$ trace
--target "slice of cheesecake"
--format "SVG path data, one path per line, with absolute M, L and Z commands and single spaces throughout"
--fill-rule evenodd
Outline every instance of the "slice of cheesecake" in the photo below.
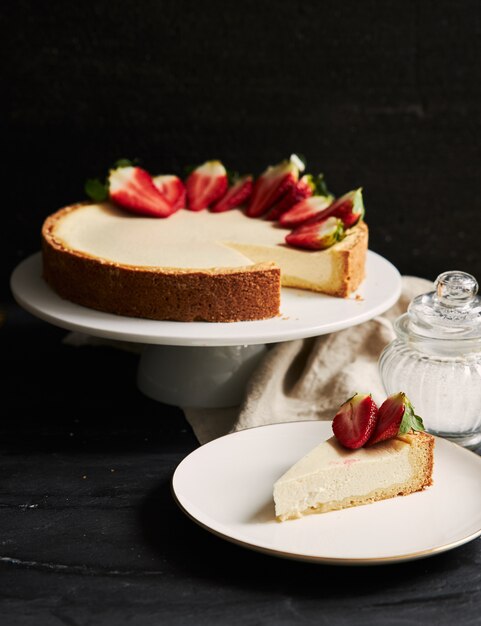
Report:
M 432 484 L 434 437 L 424 432 L 413 431 L 373 445 L 353 450 L 346 449 L 333 437 L 317 446 L 295 464 L 275 483 L 273 493 L 276 517 L 281 521 L 302 516 L 314 512 L 326 512 L 369 503 L 419 491 Z
M 279 314 L 281 285 L 317 291 L 342 298 L 353 292 L 364 279 L 369 230 L 364 222 L 348 230 L 345 238 L 328 249 L 317 251 L 297 249 L 285 244 L 287 230 L 269 221 L 247 217 L 243 211 L 234 209 L 223 213 L 214 213 L 207 210 L 196 212 L 181 209 L 166 219 L 133 215 L 108 203 L 90 204 L 86 203 L 67 207 L 46 218 L 42 231 L 43 271 L 46 280 L 59 295 L 78 304 L 112 313 L 136 317 L 185 321 L 199 320 L 222 322 L 271 318 Z

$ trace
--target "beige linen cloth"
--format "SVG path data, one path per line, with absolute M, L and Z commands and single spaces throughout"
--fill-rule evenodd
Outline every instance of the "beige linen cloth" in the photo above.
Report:
M 190 407 L 181 407 L 199 442 L 203 444 L 227 433 L 262 425 L 299 420 L 328 420 L 332 418 L 340 404 L 355 393 L 372 393 L 375 402 L 381 402 L 385 396 L 378 370 L 378 360 L 383 348 L 395 337 L 392 322 L 407 309 L 409 303 L 416 295 L 434 290 L 433 282 L 413 276 L 403 276 L 401 296 L 395 305 L 383 314 L 359 325 L 327 335 L 273 344 L 249 380 L 243 402 L 237 407 L 210 409 Z M 70 332 L 65 341 L 72 346 L 90 343 L 115 345 L 120 348 L 138 351 L 141 346 L 103 340 Z
M 261 425 L 300 420 L 332 420 L 338 406 L 356 392 L 372 394 L 375 401 L 380 402 L 386 397 L 378 370 L 378 359 L 384 347 L 395 337 L 392 322 L 407 309 L 408 304 L 416 295 L 434 290 L 433 283 L 425 279 L 412 276 L 403 276 L 401 296 L 395 305 L 383 314 L 359 325 L 327 335 L 275 344 L 261 362 L 248 383 L 244 400 L 239 407 L 220 409 L 204 409 L 184 407 L 183 411 L 201 445 L 227 433 Z

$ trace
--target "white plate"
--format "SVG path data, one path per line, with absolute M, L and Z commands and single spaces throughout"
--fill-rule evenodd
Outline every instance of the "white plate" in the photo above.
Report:
M 397 301 L 401 290 L 401 277 L 396 268 L 381 256 L 369 250 L 366 265 L 366 279 L 355 294 L 346 299 L 332 297 L 295 289 L 283 289 L 281 299 L 281 316 L 267 320 L 231 323 L 180 322 L 148 320 L 118 316 L 89 309 L 64 300 L 51 290 L 41 277 L 41 253 L 33 255 L 19 264 L 12 274 L 11 285 L 14 296 L 24 308 L 42 319 L 62 327 L 112 339 L 164 345 L 213 346 L 249 345 L 278 342 L 330 333 L 364 322 L 385 311 Z
M 258 427 L 221 437 L 195 450 L 178 465 L 173 477 L 172 486 L 175 497 L 182 510 L 196 522 L 218 536 L 251 549 L 293 559 L 351 565 L 406 561 L 428 556 L 454 548 L 481 535 L 481 457 L 446 440 L 436 438 L 435 451 L 434 484 L 424 491 L 371 504 L 282 522 L 275 521 L 271 487 L 278 477 L 311 448 L 332 435 L 331 422 L 310 422 L 295 422 Z

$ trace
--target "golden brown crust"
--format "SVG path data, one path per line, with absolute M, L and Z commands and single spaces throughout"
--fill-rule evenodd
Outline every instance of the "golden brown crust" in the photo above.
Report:
M 330 249 L 335 256 L 338 267 L 336 274 L 337 280 L 333 280 L 332 284 L 326 288 L 323 292 L 338 297 L 347 297 L 357 289 L 365 277 L 365 270 L 366 258 L 368 247 L 368 228 L 365 222 L 360 222 L 355 228 L 348 232 L 346 239 L 337 246 Z
M 78 251 L 67 249 L 55 237 L 53 233 L 56 223 L 65 215 L 83 205 L 83 203 L 61 209 L 46 219 L 42 231 L 43 277 L 60 296 L 77 304 L 110 313 L 126 316 L 161 320 L 225 322 L 271 318 L 279 314 L 280 298 L 280 270 L 276 265 L 267 263 L 231 269 L 198 271 L 128 266 L 101 260 Z
M 365 275 L 366 258 L 368 247 L 368 226 L 362 221 L 356 228 L 356 238 L 349 250 L 343 251 L 344 271 L 343 270 L 344 279 L 341 288 L 336 295 L 342 297 L 346 297 L 356 290 L 364 279 Z
M 398 435 L 398 439 L 407 440 L 411 445 L 411 456 L 413 464 L 422 469 L 418 474 L 418 482 L 420 486 L 417 491 L 433 484 L 432 478 L 434 466 L 434 456 L 435 438 L 429 433 L 422 431 L 411 431 L 404 435 Z

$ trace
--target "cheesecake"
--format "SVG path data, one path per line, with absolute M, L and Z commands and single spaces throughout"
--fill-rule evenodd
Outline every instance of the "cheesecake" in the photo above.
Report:
M 274 484 L 273 493 L 276 517 L 281 521 L 296 518 L 315 512 L 322 513 L 370 503 L 381 500 L 420 491 L 432 484 L 434 437 L 428 433 L 411 431 L 368 447 L 349 450 L 342 446 L 336 438 L 332 437 L 316 446 L 282 475 Z
M 164 219 L 134 215 L 108 202 L 75 204 L 61 209 L 45 220 L 42 230 L 43 275 L 48 284 L 63 298 L 87 307 L 120 315 L 161 320 L 227 322 L 273 318 L 279 314 L 281 286 L 311 290 L 339 297 L 347 297 L 358 288 L 365 275 L 365 263 L 368 244 L 368 227 L 363 221 L 346 231 L 344 239 L 327 249 L 316 251 L 298 249 L 284 243 L 288 230 L 268 220 L 249 218 L 240 208 L 217 214 L 207 210 L 196 212 L 181 209 Z

